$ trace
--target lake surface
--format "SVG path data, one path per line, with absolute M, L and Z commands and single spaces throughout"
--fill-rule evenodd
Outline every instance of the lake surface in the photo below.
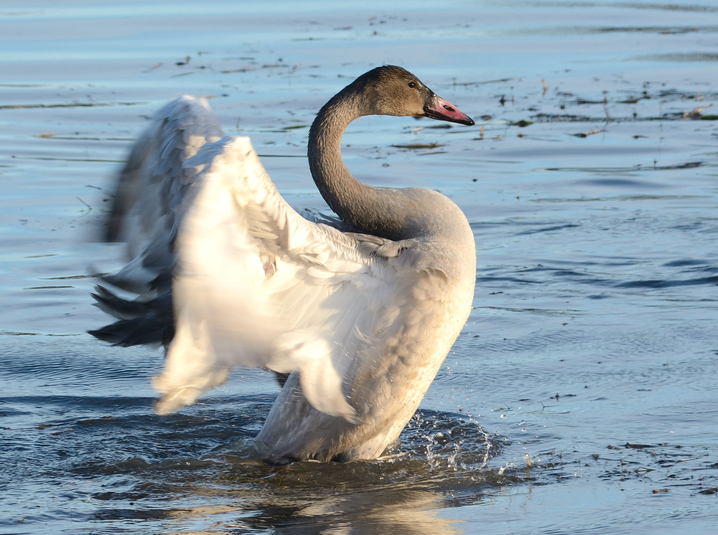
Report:
M 715 533 L 718 514 L 718 6 L 709 1 L 481 1 L 380 3 L 185 1 L 116 2 L 11 0 L 0 5 L 0 290 L 0 533 L 6 533 L 529 534 Z M 92 274 L 121 266 L 122 247 L 91 241 L 108 206 L 113 175 L 148 116 L 164 102 L 183 93 L 207 96 L 230 135 L 249 135 L 280 190 L 296 208 L 326 209 L 309 176 L 304 152 L 308 127 L 322 103 L 364 70 L 387 63 L 403 65 L 478 121 L 471 128 L 409 118 L 363 118 L 352 125 L 344 138 L 346 162 L 355 175 L 374 185 L 434 187 L 456 200 L 475 229 L 478 260 L 475 310 L 394 455 L 372 462 L 267 466 L 242 456 L 243 447 L 259 429 L 278 390 L 269 374 L 244 370 L 195 405 L 169 417 L 155 416 L 150 380 L 163 365 L 158 349 L 108 347 L 84 333 L 108 321 L 91 303 Z

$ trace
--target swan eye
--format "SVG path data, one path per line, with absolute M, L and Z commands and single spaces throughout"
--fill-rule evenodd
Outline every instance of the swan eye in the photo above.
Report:
M 408 83 L 408 87 L 412 88 L 416 88 L 416 83 L 413 81 L 412 81 Z

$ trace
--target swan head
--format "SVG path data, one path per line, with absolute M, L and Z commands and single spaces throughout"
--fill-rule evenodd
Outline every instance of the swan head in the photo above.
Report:
M 346 88 L 351 88 L 358 96 L 362 110 L 362 115 L 425 116 L 434 119 L 458 123 L 466 125 L 473 125 L 474 121 L 455 106 L 437 95 L 414 75 L 401 67 L 389 65 L 376 68 L 362 75 Z

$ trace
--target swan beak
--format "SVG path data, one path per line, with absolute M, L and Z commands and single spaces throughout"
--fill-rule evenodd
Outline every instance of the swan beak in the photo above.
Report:
M 458 123 L 470 126 L 475 124 L 473 120 L 467 115 L 462 112 L 454 105 L 437 95 L 433 94 L 424 108 L 424 112 L 425 116 L 434 119 Z

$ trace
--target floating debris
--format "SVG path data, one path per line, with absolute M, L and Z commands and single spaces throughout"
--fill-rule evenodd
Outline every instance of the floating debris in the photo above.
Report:
M 427 149 L 432 149 L 441 147 L 445 146 L 443 144 L 435 143 L 413 143 L 411 144 L 397 144 L 391 145 L 391 147 L 403 149 L 410 149 L 414 150 Z
M 589 137 L 589 136 L 605 132 L 605 130 L 603 129 L 594 129 L 588 131 L 571 134 L 573 136 L 583 138 Z
M 147 73 L 151 72 L 161 67 L 163 64 L 162 62 L 158 62 L 153 65 L 142 71 L 140 72 Z
M 606 97 L 600 100 L 585 99 L 580 97 L 579 96 L 576 100 L 576 104 L 579 105 L 595 105 L 597 104 L 604 105 L 608 103 L 608 101 Z
M 706 120 L 706 117 L 718 117 L 718 116 L 704 115 L 702 113 L 704 110 L 712 107 L 712 104 L 705 106 L 699 106 L 695 108 L 691 111 L 683 114 L 682 117 L 688 119 L 697 119 Z
M 73 108 L 96 107 L 125 106 L 134 106 L 146 104 L 148 102 L 129 102 L 122 101 L 118 102 L 104 102 L 84 103 L 80 102 L 47 104 L 8 104 L 0 105 L 0 110 L 7 109 L 32 109 L 55 108 Z
M 40 286 L 26 287 L 22 289 L 25 290 L 36 290 L 57 289 L 69 289 L 74 288 L 74 286 L 66 285 L 50 285 L 48 286 Z

